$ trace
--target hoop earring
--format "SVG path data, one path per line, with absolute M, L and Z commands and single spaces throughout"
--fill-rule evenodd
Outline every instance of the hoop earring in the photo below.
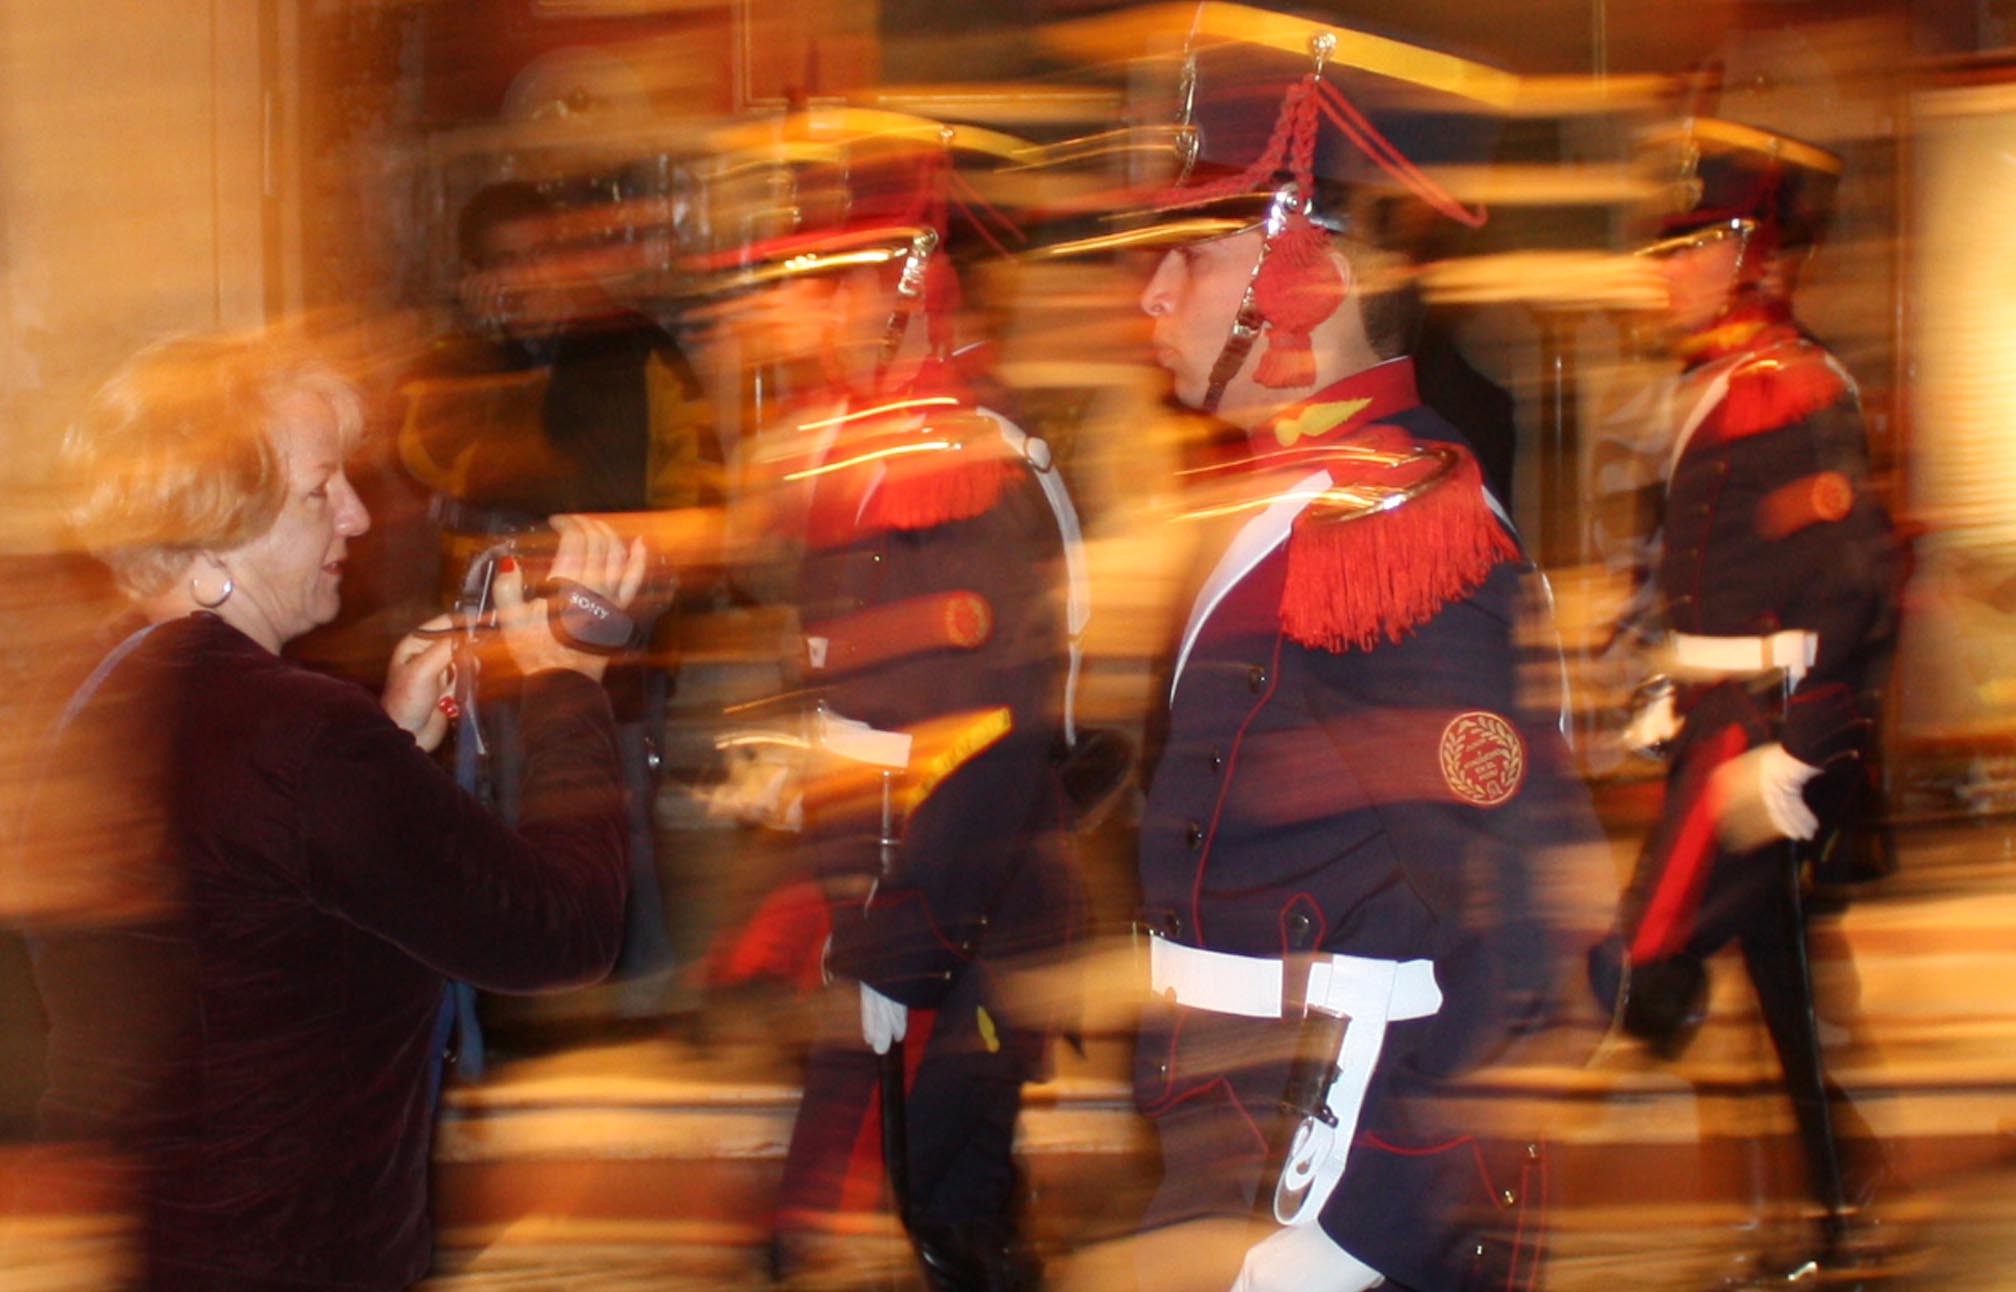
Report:
M 191 575 L 189 583 L 192 598 L 199 607 L 208 610 L 216 610 L 229 600 L 235 589 L 235 582 L 226 570 L 222 589 L 214 599 L 206 599 L 200 591 L 197 578 Z

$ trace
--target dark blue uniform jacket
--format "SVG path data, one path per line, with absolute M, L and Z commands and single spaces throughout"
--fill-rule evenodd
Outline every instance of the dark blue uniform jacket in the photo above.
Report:
M 1139 851 L 1147 923 L 1163 936 L 1213 950 L 1273 958 L 1320 951 L 1397 960 L 1432 959 L 1444 1003 L 1436 1017 L 1392 1025 L 1347 1171 L 1321 1216 L 1325 1229 L 1353 1254 L 1403 1285 L 1426 1289 L 1463 1286 L 1505 1260 L 1490 1238 L 1541 1185 L 1538 1139 L 1481 1122 L 1452 1103 L 1449 1080 L 1476 1072 L 1544 1018 L 1566 955 L 1541 919 L 1533 890 L 1554 842 L 1592 836 L 1593 822 L 1555 725 L 1559 710 L 1528 706 L 1514 634 L 1526 568 L 1469 466 L 1445 484 L 1478 560 L 1464 590 L 1407 627 L 1339 645 L 1306 645 L 1288 625 L 1298 604 L 1334 595 L 1296 566 L 1330 525 L 1380 527 L 1409 512 L 1336 522 L 1310 506 L 1271 548 L 1252 530 L 1235 539 L 1193 611 L 1170 700 L 1169 735 L 1150 789 Z M 1138 1047 L 1137 1101 L 1152 1118 L 1211 1116 L 1247 1131 L 1206 1135 L 1215 1152 L 1262 1151 L 1283 1074 L 1278 1033 L 1299 1024 L 1258 1022 L 1160 1004 L 1152 1010 Z M 1458 432 L 1414 399 L 1411 369 L 1400 359 L 1350 379 L 1276 419 L 1279 426 L 1326 406 L 1346 414 L 1338 427 L 1315 421 L 1318 450 L 1284 435 L 1286 470 L 1265 477 L 1292 490 L 1329 444 L 1382 439 L 1460 445 Z M 1416 524 L 1362 545 L 1341 574 L 1380 597 L 1434 563 L 1435 526 Z M 1169 1162 L 1169 1173 L 1212 1171 L 1211 1163 Z
M 856 776 L 853 791 L 808 805 L 805 833 L 817 867 L 835 892 L 856 893 L 874 884 L 873 901 L 837 900 L 829 966 L 911 1006 L 932 1007 L 968 965 L 1061 945 L 1077 932 L 1082 904 L 1068 856 L 1056 763 L 1067 658 L 1059 520 L 1044 492 L 1038 470 L 1055 470 L 1039 445 L 1031 453 L 990 414 L 966 409 L 935 413 L 925 425 L 902 427 L 895 437 L 960 440 L 966 447 L 941 455 L 956 466 L 872 456 L 892 440 L 872 429 L 851 431 L 826 454 L 828 461 L 869 460 L 819 479 L 798 593 L 808 641 L 807 677 L 833 714 L 880 729 L 918 733 L 910 770 L 894 782 L 893 855 L 885 865 L 880 845 L 880 798 L 872 781 Z M 1045 1019 L 1011 1019 L 1043 1031 Z

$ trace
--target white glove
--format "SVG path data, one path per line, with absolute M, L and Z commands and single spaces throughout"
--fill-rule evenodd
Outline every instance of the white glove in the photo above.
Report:
M 1344 1250 L 1316 1222 L 1281 1228 L 1249 1249 L 1231 1292 L 1359 1292 L 1382 1285 L 1385 1277 Z
M 864 982 L 860 986 L 862 1031 L 864 1040 L 877 1055 L 888 1053 L 893 1045 L 903 1040 L 907 1033 L 907 1007 L 879 993 Z
M 1776 741 L 1750 749 L 1715 769 L 1710 792 L 1718 796 L 1717 834 L 1730 849 L 1743 852 L 1778 839 L 1811 839 L 1818 830 L 1818 819 L 1803 800 L 1802 788 L 1820 772 L 1793 757 Z
M 1622 740 L 1626 748 L 1636 753 L 1651 755 L 1669 742 L 1680 732 L 1682 724 L 1676 713 L 1673 691 L 1670 687 L 1658 693 L 1647 703 L 1634 712 L 1622 734 Z
M 710 817 L 795 832 L 802 827 L 803 752 L 785 745 L 761 743 L 743 746 L 732 746 L 725 750 L 726 777 L 708 793 L 707 812 Z

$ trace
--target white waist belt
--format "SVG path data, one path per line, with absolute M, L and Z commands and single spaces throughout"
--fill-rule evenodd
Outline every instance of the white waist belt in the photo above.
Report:
M 1681 675 L 1728 677 L 1754 675 L 1783 669 L 1795 682 L 1811 669 L 1817 656 L 1817 634 L 1807 630 L 1790 629 L 1766 636 L 1708 636 L 1679 633 L 1670 634 L 1668 649 L 1675 673 Z
M 850 761 L 866 763 L 891 770 L 901 770 L 908 766 L 912 741 L 910 733 L 885 731 L 838 715 L 822 706 L 813 715 L 811 744 L 814 749 Z
M 1306 1009 L 1349 1019 L 1325 1102 L 1331 1121 L 1309 1116 L 1297 1129 L 1273 1200 L 1276 1219 L 1287 1225 L 1313 1223 L 1342 1175 L 1388 1023 L 1428 1017 L 1438 1013 L 1443 999 L 1429 959 L 1400 961 L 1336 954 L 1315 956 L 1309 974 Z M 1188 1007 L 1253 1018 L 1282 1018 L 1285 961 L 1201 950 L 1156 937 L 1150 941 L 1150 986 Z
M 1157 994 L 1173 994 L 1177 1002 L 1191 1008 L 1255 1018 L 1281 1018 L 1284 1012 L 1284 960 L 1198 949 L 1157 936 L 1150 939 L 1150 984 Z M 1361 1019 L 1374 1015 L 1397 1022 L 1436 1014 L 1442 1001 L 1429 959 L 1398 961 L 1338 954 L 1314 956 L 1306 997 L 1309 1007 L 1331 1014 Z

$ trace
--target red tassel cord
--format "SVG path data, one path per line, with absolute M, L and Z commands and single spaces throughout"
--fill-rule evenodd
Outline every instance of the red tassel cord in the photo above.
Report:
M 1253 285 L 1254 308 L 1268 324 L 1267 347 L 1255 371 L 1255 382 L 1270 389 L 1297 388 L 1313 385 L 1318 374 L 1309 334 L 1342 304 L 1345 294 L 1343 278 L 1330 258 L 1326 236 L 1299 208 L 1290 216 L 1285 227 L 1273 237 Z M 1304 203 L 1312 197 L 1318 102 L 1321 84 L 1312 75 L 1296 103 L 1283 109 L 1291 116 L 1288 142 L 1289 166 Z
M 1363 154 L 1438 213 L 1471 229 L 1483 227 L 1489 217 L 1485 208 L 1466 208 L 1411 161 L 1361 113 L 1338 88 L 1326 82 L 1321 85 L 1317 96 L 1322 113 Z
M 1272 133 L 1260 156 L 1241 172 L 1205 184 L 1164 190 L 1155 199 L 1155 205 L 1176 208 L 1200 205 L 1224 198 L 1252 193 L 1271 184 L 1274 177 L 1283 170 L 1292 132 L 1299 121 L 1308 114 L 1309 95 L 1317 77 L 1312 73 L 1291 84 L 1285 92 Z
M 938 356 L 949 355 L 954 343 L 954 325 L 962 300 L 961 287 L 956 269 L 942 252 L 933 255 L 927 265 L 924 279 L 922 307 L 926 323 L 931 355 Z
M 1341 305 L 1345 296 L 1344 280 L 1329 256 L 1323 231 L 1298 214 L 1275 239 L 1254 283 L 1254 302 L 1259 315 L 1268 322 L 1267 347 L 1255 371 L 1255 381 L 1266 388 L 1285 389 L 1308 387 L 1316 381 L 1318 373 L 1309 334 Z
M 1311 385 L 1316 379 L 1316 365 L 1308 334 L 1339 307 L 1345 296 L 1343 278 L 1329 258 L 1325 234 L 1298 209 L 1281 232 L 1271 238 L 1253 285 L 1254 310 L 1267 326 L 1267 348 L 1255 370 L 1255 381 L 1268 388 L 1289 389 Z M 1306 201 L 1313 192 L 1313 162 L 1317 123 L 1316 75 L 1311 72 L 1286 90 L 1271 136 L 1260 157 L 1239 174 L 1164 197 L 1181 205 L 1193 205 L 1252 191 L 1271 182 L 1285 169 L 1297 185 L 1299 196 Z

